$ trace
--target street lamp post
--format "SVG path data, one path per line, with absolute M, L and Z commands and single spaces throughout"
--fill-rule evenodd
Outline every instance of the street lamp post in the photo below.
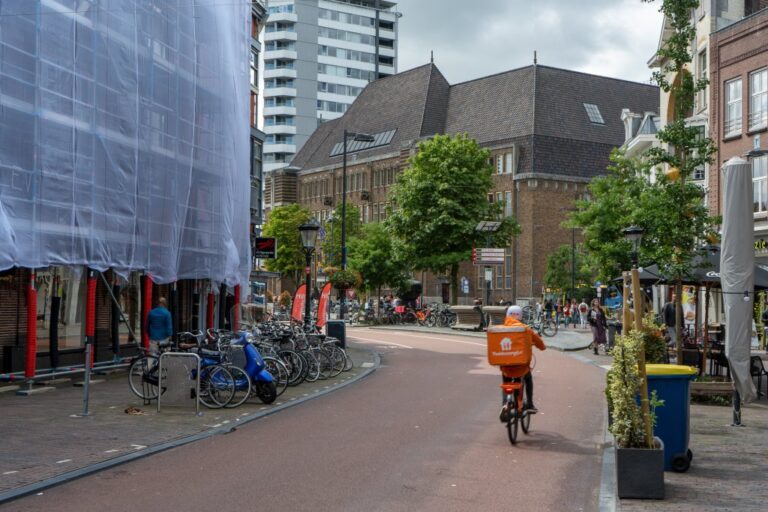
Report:
M 306 278 L 305 307 L 304 322 L 305 328 L 309 328 L 311 324 L 310 309 L 310 304 L 311 296 L 310 292 L 311 282 L 311 267 L 312 255 L 316 247 L 317 237 L 320 226 L 313 218 L 310 222 L 300 225 L 298 229 L 300 233 L 302 244 L 306 258 L 306 265 L 305 272 Z
M 347 181 L 347 142 L 350 137 L 355 141 L 360 142 L 374 142 L 374 137 L 367 134 L 350 132 L 344 128 L 343 135 L 343 150 L 342 173 L 342 214 L 341 225 L 341 264 L 342 270 L 346 270 L 347 266 L 346 229 L 346 203 Z M 339 319 L 344 319 L 344 311 L 346 304 L 346 290 L 341 290 Z

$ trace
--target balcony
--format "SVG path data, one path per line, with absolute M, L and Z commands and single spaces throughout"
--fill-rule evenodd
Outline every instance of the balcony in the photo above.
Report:
M 281 124 L 279 125 L 265 125 L 263 129 L 265 134 L 296 134 L 296 125 L 291 125 Z
M 283 49 L 276 49 L 274 50 L 266 50 L 264 53 L 264 58 L 266 62 L 266 60 L 277 59 L 291 61 L 296 60 L 298 56 L 297 51 L 293 50 Z
M 295 23 L 298 22 L 298 15 L 295 13 L 269 13 L 267 21 L 270 22 L 291 22 Z
M 295 144 L 265 144 L 264 149 L 265 154 L 270 153 L 280 153 L 295 154 L 297 150 Z
M 265 79 L 274 78 L 297 78 L 297 73 L 295 69 L 283 68 L 276 68 L 274 69 L 266 69 L 262 72 Z
M 264 98 L 281 97 L 297 97 L 297 92 L 295 88 L 283 87 L 274 87 L 272 88 L 265 88 L 263 94 Z
M 396 55 L 394 48 L 389 48 L 381 46 L 380 45 L 379 50 L 380 55 L 394 58 Z
M 265 42 L 276 41 L 297 41 L 298 37 L 296 31 L 281 30 L 270 32 L 265 32 L 264 38 Z
M 296 106 L 275 106 L 269 107 L 265 105 L 264 108 L 264 116 L 283 115 L 296 116 Z

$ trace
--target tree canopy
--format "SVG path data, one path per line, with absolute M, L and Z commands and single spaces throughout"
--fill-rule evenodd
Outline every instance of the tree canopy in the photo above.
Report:
M 368 291 L 375 291 L 378 295 L 382 287 L 388 286 L 393 289 L 400 287 L 410 277 L 406 271 L 407 266 L 397 257 L 401 250 L 397 248 L 397 242 L 382 223 L 371 223 L 363 226 L 361 236 L 351 240 L 349 247 L 349 265 L 360 273 L 363 279 L 362 288 Z
M 494 242 L 501 247 L 509 245 L 511 237 L 519 232 L 519 226 L 513 217 L 501 218 L 501 206 L 487 201 L 487 195 L 493 186 L 492 177 L 493 169 L 488 163 L 489 153 L 466 135 L 440 135 L 419 144 L 419 151 L 409 159 L 409 167 L 400 175 L 391 196 L 394 208 L 386 222 L 396 236 L 402 240 L 405 258 L 417 270 L 428 270 L 438 274 L 450 271 L 453 301 L 458 295 L 458 263 L 470 260 L 472 246 L 485 244 L 485 234 L 476 230 L 478 223 L 485 220 L 501 220 L 501 226 L 494 236 Z
M 311 212 L 297 204 L 275 207 L 270 213 L 263 230 L 263 236 L 276 238 L 277 246 L 277 258 L 266 260 L 267 270 L 280 272 L 294 281 L 294 285 L 298 283 L 305 268 L 305 256 L 301 242 L 298 227 L 311 219 Z
M 321 244 L 323 259 L 323 263 L 328 266 L 337 267 L 341 267 L 341 231 L 342 207 L 340 203 L 334 209 L 329 220 L 325 223 L 325 237 Z M 349 250 L 350 242 L 360 235 L 362 224 L 360 218 L 360 210 L 356 205 L 346 204 L 346 222 L 345 229 L 349 260 Z

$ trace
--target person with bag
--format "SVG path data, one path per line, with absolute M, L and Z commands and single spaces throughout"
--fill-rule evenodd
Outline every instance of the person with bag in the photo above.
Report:
M 587 320 L 591 328 L 593 336 L 592 346 L 594 354 L 597 355 L 599 345 L 606 345 L 606 329 L 607 325 L 605 313 L 599 303 L 598 299 L 593 299 L 591 303 L 592 307 L 588 313 Z

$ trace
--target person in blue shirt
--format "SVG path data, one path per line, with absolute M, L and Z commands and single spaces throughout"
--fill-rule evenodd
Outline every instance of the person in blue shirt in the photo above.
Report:
M 150 311 L 147 318 L 147 329 L 152 351 L 157 352 L 157 346 L 166 341 L 173 335 L 173 327 L 171 314 L 167 308 L 167 302 L 164 297 L 160 297 L 157 302 L 157 306 Z

